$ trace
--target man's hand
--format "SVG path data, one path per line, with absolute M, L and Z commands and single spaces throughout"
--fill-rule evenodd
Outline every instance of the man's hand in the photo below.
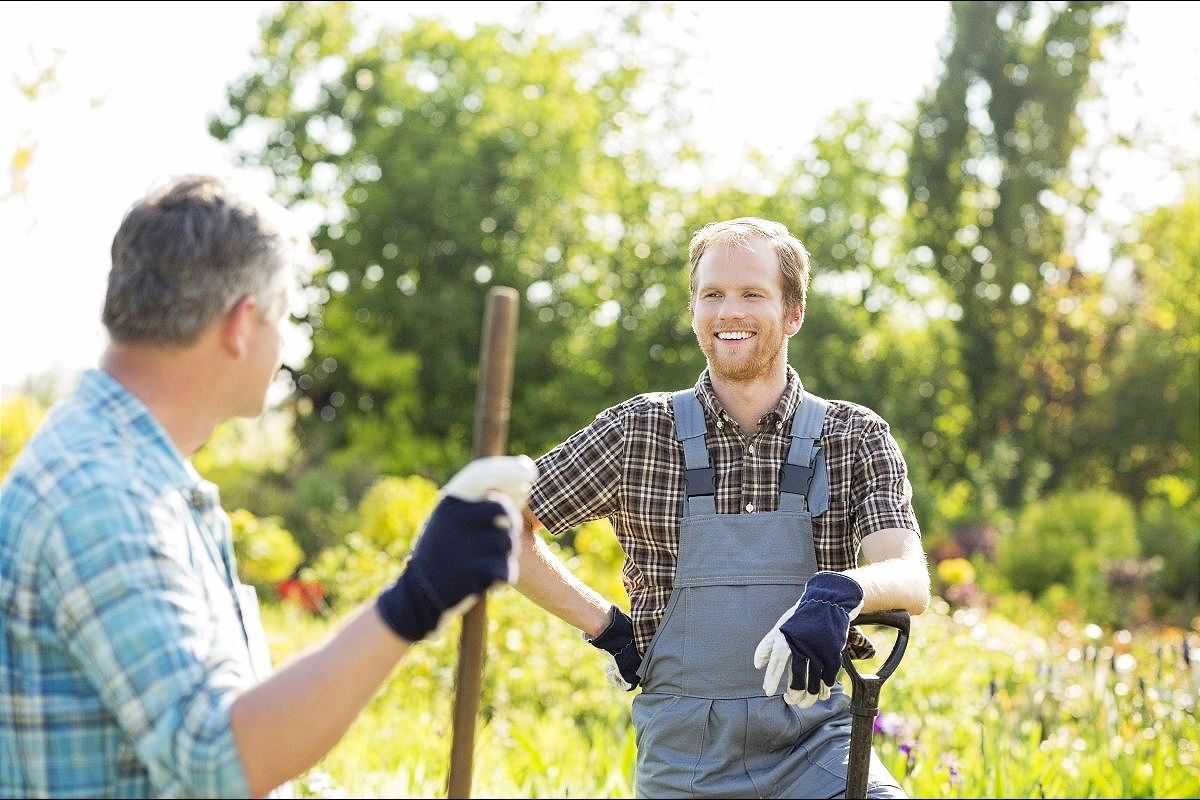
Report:
M 588 642 L 599 649 L 606 651 L 610 657 L 605 666 L 606 676 L 610 685 L 629 691 L 637 687 L 640 681 L 637 671 L 641 664 L 642 659 L 635 646 L 633 634 L 633 624 L 630 617 L 613 604 L 610 610 L 610 621 L 604 630 L 594 638 L 587 638 Z
M 800 601 L 782 615 L 774 628 L 762 639 L 755 652 L 754 661 L 756 669 L 766 667 L 763 686 L 765 694 L 775 693 L 783 673 L 789 672 L 788 685 L 783 697 L 787 703 L 804 708 L 828 698 L 841 665 L 841 654 L 846 645 L 850 621 L 862 610 L 863 590 L 855 580 L 841 573 L 822 571 L 810 577 Z
M 508 497 L 519 513 L 526 505 L 532 484 L 536 480 L 537 472 L 536 465 L 527 455 L 484 457 L 471 462 L 452 477 L 442 490 L 441 495 L 472 502 L 481 501 L 498 493 Z M 507 565 L 507 582 L 514 585 L 518 579 L 518 561 L 523 520 L 518 512 L 513 525 L 509 528 L 512 546 Z
M 480 459 L 468 465 L 449 482 L 416 543 L 411 558 L 397 581 L 378 596 L 377 607 L 385 623 L 400 636 L 412 642 L 421 640 L 455 614 L 467 610 L 494 582 L 514 580 L 522 517 L 514 501 L 524 502 L 536 471 L 531 460 L 523 456 Z

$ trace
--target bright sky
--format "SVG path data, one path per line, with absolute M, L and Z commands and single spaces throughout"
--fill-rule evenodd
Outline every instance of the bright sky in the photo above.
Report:
M 96 363 L 106 339 L 99 321 L 111 239 L 125 209 L 161 177 L 182 172 L 232 172 L 230 153 L 207 135 L 207 115 L 223 106 L 225 86 L 249 68 L 260 16 L 278 4 L 265 2 L 95 3 L 0 3 L 0 155 L 6 162 L 23 142 L 37 143 L 25 192 L 11 197 L 7 175 L 0 184 L 0 225 L 7 251 L 0 268 L 0 384 L 11 385 L 52 369 L 73 372 Z M 682 3 L 698 8 L 692 87 L 708 94 L 693 101 L 696 130 L 714 177 L 735 177 L 742 150 L 749 144 L 776 156 L 797 152 L 811 139 L 815 125 L 833 111 L 863 97 L 879 112 L 908 113 L 922 90 L 937 78 L 938 50 L 949 17 L 946 3 Z M 1195 136 L 1200 112 L 1200 3 L 1134 2 L 1128 22 L 1135 54 L 1130 68 L 1109 86 L 1124 125 L 1140 121 L 1163 132 L 1191 131 L 1180 143 L 1200 161 L 1200 140 Z M 1181 182 L 1149 153 L 1109 163 L 1121 192 L 1109 192 L 1114 216 L 1175 199 Z M 360 3 L 389 22 L 402 23 L 415 14 L 442 16 L 466 33 L 474 22 L 511 22 L 523 3 Z M 586 4 L 549 2 L 551 25 L 565 31 L 582 30 L 593 13 Z M 31 105 L 17 90 L 14 75 L 26 80 L 57 62 L 57 88 Z

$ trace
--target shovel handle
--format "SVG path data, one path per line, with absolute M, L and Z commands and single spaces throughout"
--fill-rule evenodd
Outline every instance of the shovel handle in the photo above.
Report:
M 856 689 L 860 680 L 872 677 L 877 678 L 880 683 L 887 680 L 893 673 L 902 659 L 908 644 L 910 629 L 910 613 L 902 610 L 891 610 L 860 615 L 854 620 L 853 625 L 877 625 L 894 628 L 899 632 L 891 652 L 877 673 L 862 676 L 854 666 L 848 652 L 843 652 L 842 661 Z
M 910 613 L 901 609 L 860 615 L 854 621 L 855 625 L 877 625 L 895 628 L 899 632 L 891 652 L 877 673 L 861 674 L 854 665 L 848 650 L 842 652 L 842 662 L 853 687 L 851 703 L 852 724 L 850 750 L 848 760 L 846 798 L 865 798 L 869 776 L 871 745 L 875 716 L 878 712 L 880 688 L 893 673 L 902 659 L 908 643 L 910 628 Z

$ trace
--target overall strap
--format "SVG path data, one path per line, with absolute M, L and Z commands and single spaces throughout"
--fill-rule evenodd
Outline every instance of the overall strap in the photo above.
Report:
M 806 391 L 794 415 L 791 431 L 791 441 L 787 461 L 782 468 L 780 479 L 780 511 L 807 511 L 815 517 L 827 509 L 829 491 L 827 470 L 824 457 L 816 442 L 820 437 L 829 404 L 826 400 Z
M 683 445 L 685 460 L 685 497 L 683 503 L 682 515 L 715 514 L 715 475 L 705 441 L 706 426 L 702 407 L 693 389 L 677 391 L 672 396 L 672 404 L 674 411 L 676 437 Z

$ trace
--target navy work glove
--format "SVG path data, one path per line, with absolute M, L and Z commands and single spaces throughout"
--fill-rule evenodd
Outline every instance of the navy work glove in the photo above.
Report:
M 862 610 L 863 590 L 856 580 L 838 572 L 820 571 L 810 578 L 799 601 L 782 615 L 777 624 L 763 639 L 756 650 L 754 660 L 755 668 L 767 667 L 764 679 L 764 692 L 769 695 L 774 693 L 784 672 L 790 669 L 789 686 L 784 695 L 786 702 L 804 708 L 829 697 L 841 665 L 841 655 L 847 643 L 850 622 Z
M 642 661 L 634 642 L 632 619 L 613 604 L 610 610 L 610 621 L 603 631 L 594 638 L 584 638 L 592 645 L 607 652 L 611 658 L 605 666 L 606 677 L 610 685 L 629 691 L 638 686 L 641 681 L 637 673 Z
M 396 634 L 414 643 L 426 637 L 452 616 L 469 608 L 495 582 L 516 580 L 515 562 L 522 522 L 517 503 L 524 503 L 530 484 L 537 474 L 532 461 L 523 456 L 479 459 L 461 470 L 447 485 L 415 545 L 411 558 L 397 581 L 377 597 L 377 608 L 383 620 Z

